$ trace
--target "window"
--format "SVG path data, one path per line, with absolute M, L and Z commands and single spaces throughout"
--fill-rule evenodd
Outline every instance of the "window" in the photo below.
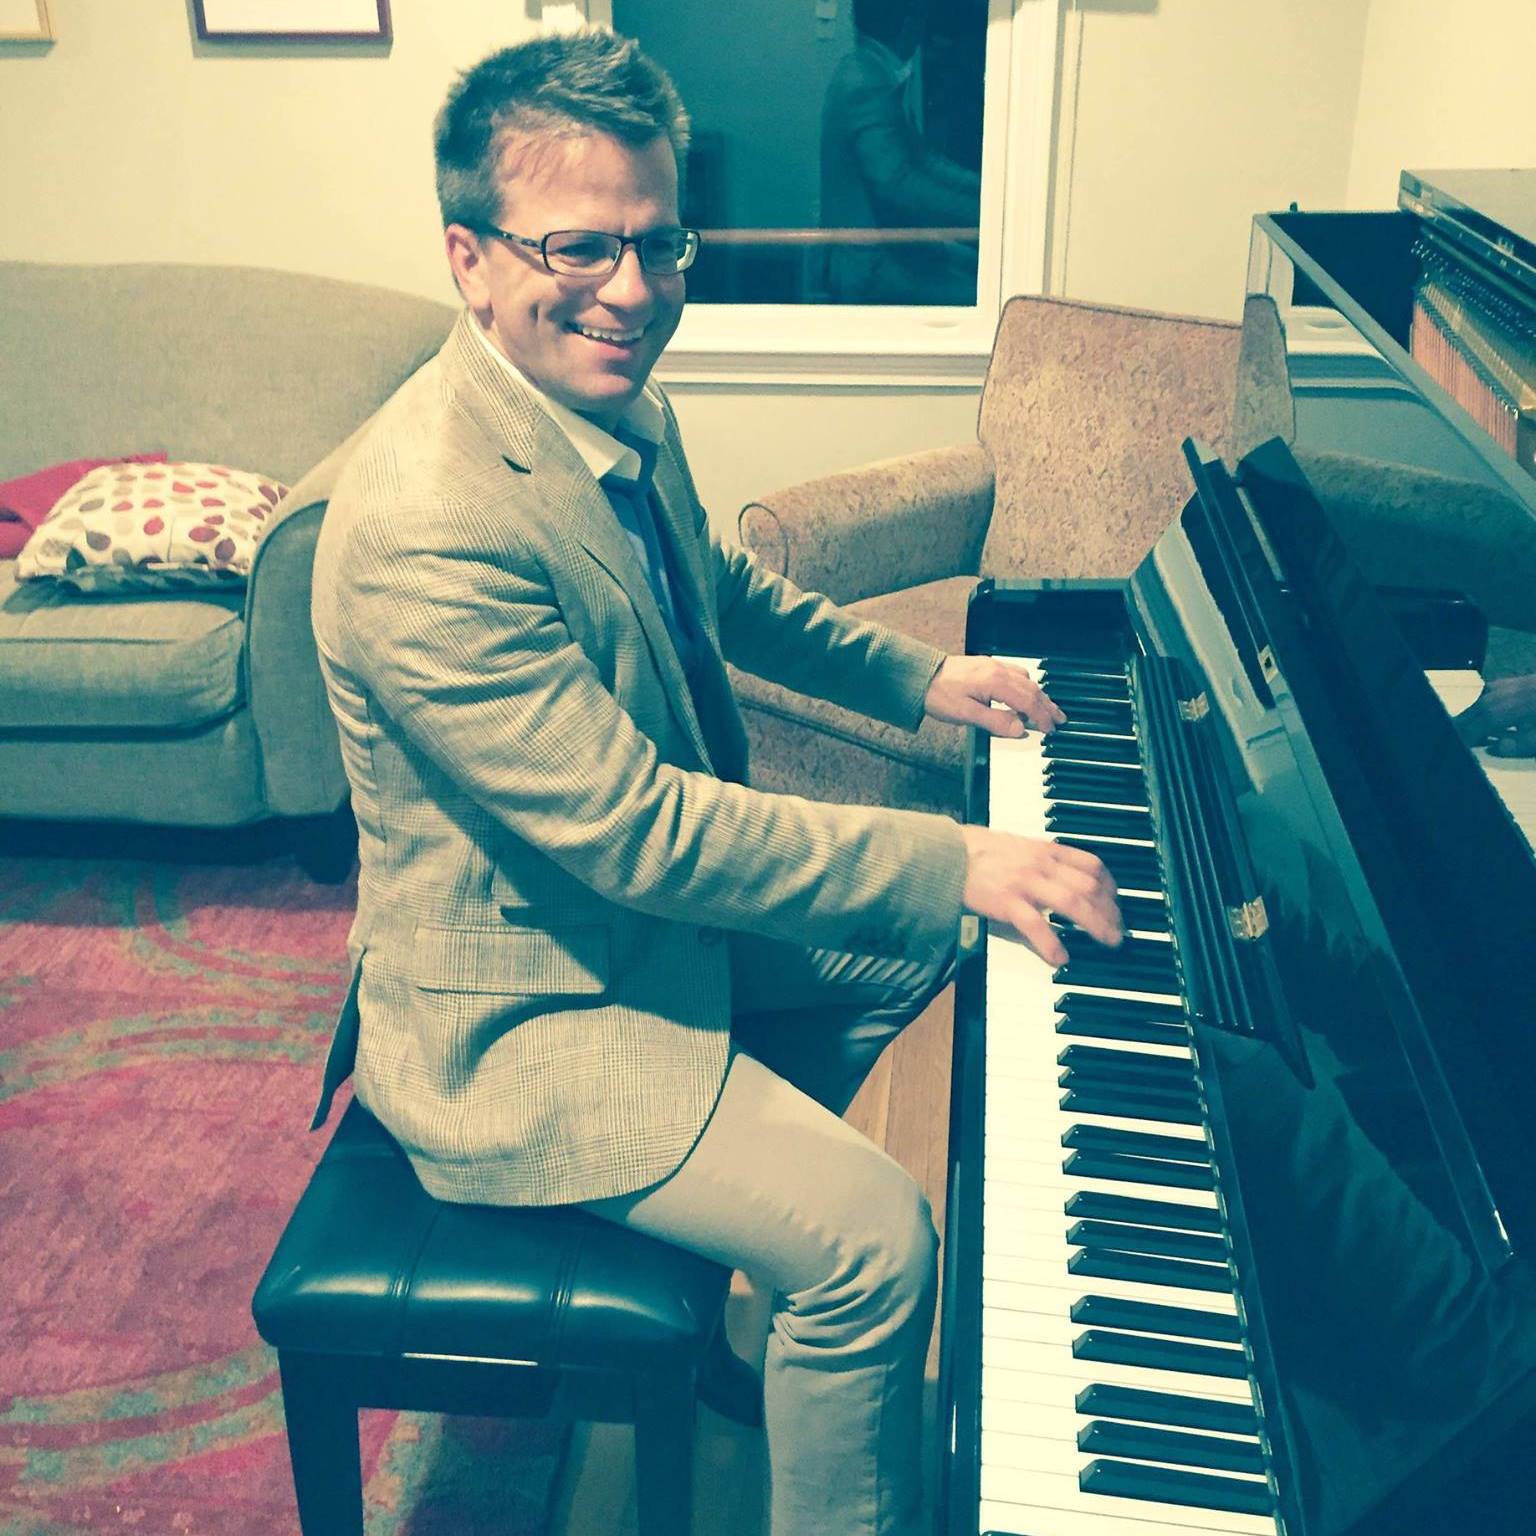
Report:
M 1054 0 L 731 0 L 589 0 L 586 5 L 545 6 L 546 26 L 589 20 L 634 37 L 671 73 L 691 114 L 694 138 L 686 170 L 683 218 L 705 236 L 689 281 L 689 307 L 668 356 L 668 376 L 847 374 L 850 361 L 881 375 L 974 377 L 990 346 L 1002 294 L 1042 287 L 1058 6 Z

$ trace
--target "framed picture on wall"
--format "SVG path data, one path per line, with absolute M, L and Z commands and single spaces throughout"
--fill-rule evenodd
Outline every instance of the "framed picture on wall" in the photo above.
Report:
M 51 41 L 53 37 L 46 0 L 0 0 L 0 41 Z
M 390 40 L 391 36 L 389 0 L 193 0 L 198 40 L 289 42 Z M 0 7 L 12 1 L 0 0 Z

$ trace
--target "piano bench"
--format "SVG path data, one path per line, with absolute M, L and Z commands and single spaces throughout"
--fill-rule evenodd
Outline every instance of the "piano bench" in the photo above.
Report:
M 285 1228 L 252 1301 L 257 1330 L 278 1352 L 290 1454 L 302 1536 L 361 1536 L 364 1517 L 357 1410 L 368 1407 L 507 1417 L 560 1417 L 634 1424 L 639 1536 L 687 1536 L 690 1520 L 696 1371 L 720 1319 L 729 1273 L 710 1261 L 569 1207 L 503 1207 L 441 1203 L 424 1192 L 400 1147 L 355 1100 L 348 1109 Z

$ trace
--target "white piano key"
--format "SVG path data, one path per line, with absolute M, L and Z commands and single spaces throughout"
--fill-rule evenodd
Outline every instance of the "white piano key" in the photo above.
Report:
M 1091 1419 L 1073 1409 L 1063 1409 L 1058 1406 L 1006 1400 L 995 1396 L 983 1405 L 981 1419 L 983 1435 L 991 1432 L 999 1434 L 1029 1436 L 1075 1446 L 1078 1433 Z M 1211 1430 L 1190 1431 L 1235 1445 L 1253 1446 L 1258 1442 L 1255 1435 L 1237 1435 Z M 1064 1465 L 1058 1456 L 1055 1471 Z
M 1252 1403 L 1249 1381 L 1180 1371 L 1164 1371 L 1148 1367 L 1079 1359 L 1071 1353 L 1070 1342 L 1058 1344 L 988 1335 L 983 1329 L 984 1382 L 989 1367 L 995 1371 L 1011 1371 L 1063 1379 L 1070 1387 L 1067 1400 L 1080 1388 L 1096 1382 L 1154 1391 L 1168 1390 L 1176 1385 L 1187 1394 L 1225 1401 Z
M 1155 1285 L 1115 1278 L 1071 1274 L 1065 1263 L 1073 1251 L 1063 1243 L 1058 1250 L 1047 1250 L 1043 1243 L 1033 1245 L 1031 1254 L 987 1253 L 984 1258 L 983 1285 L 990 1281 L 1005 1282 L 1044 1293 L 1055 1292 L 1060 1298 L 1060 1309 L 1064 1316 L 1075 1299 L 1091 1293 L 1170 1306 L 1190 1306 L 1235 1313 L 1237 1306 L 1230 1291 L 1203 1291 L 1185 1287 Z
M 1064 1273 L 1058 1282 L 1048 1275 L 1042 1278 L 1014 1271 L 1003 1265 L 997 1272 L 983 1277 L 981 1307 L 1007 1311 L 1039 1310 L 1066 1317 L 1073 1302 L 1088 1294 L 1232 1316 L 1237 1309 L 1231 1292 L 1206 1292 L 1167 1287 L 1153 1287 L 1111 1278 L 1081 1277 Z
M 1159 1524 L 1153 1511 L 1167 1506 L 1136 1504 L 1130 1515 L 1117 1513 L 1130 1501 L 1109 1499 L 1078 1493 L 1083 1505 L 1093 1505 L 1068 1509 L 983 1497 L 979 1513 L 979 1531 L 1005 1533 L 1009 1536 L 1158 1536 Z M 1275 1536 L 1276 1527 L 1272 1521 L 1255 1527 L 1218 1524 L 1226 1512 L 1195 1511 L 1209 1522 L 1200 1526 L 1180 1525 L 1179 1530 L 1244 1532 L 1256 1531 L 1258 1536 Z M 1106 1505 L 1113 1513 L 1100 1512 L 1098 1505 Z M 1252 1519 L 1235 1515 L 1232 1519 Z

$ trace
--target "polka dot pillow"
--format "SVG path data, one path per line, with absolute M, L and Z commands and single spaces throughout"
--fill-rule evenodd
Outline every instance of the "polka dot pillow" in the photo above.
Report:
M 185 463 L 115 463 L 92 470 L 62 496 L 23 547 L 16 570 L 21 579 L 53 577 L 86 592 L 112 592 L 135 588 L 228 587 L 244 583 L 268 517 L 287 488 L 270 478 L 213 464 Z

